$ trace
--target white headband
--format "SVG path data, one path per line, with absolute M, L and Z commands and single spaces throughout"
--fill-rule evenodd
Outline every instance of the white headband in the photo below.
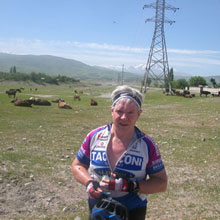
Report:
M 114 95 L 113 102 L 112 106 L 116 106 L 115 105 L 120 99 L 125 98 L 129 99 L 135 102 L 137 106 L 139 111 L 141 110 L 141 102 L 139 98 L 135 97 L 131 94 L 127 92 L 124 92 L 120 93 L 115 96 Z

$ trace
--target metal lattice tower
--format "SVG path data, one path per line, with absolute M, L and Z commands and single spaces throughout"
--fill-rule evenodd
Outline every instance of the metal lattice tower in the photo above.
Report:
M 175 21 L 166 20 L 165 17 L 165 9 L 169 10 L 173 10 L 175 12 L 179 8 L 175 8 L 165 3 L 165 0 L 156 0 L 156 3 L 152 3 L 148 5 L 144 5 L 142 9 L 148 8 L 152 8 L 156 10 L 155 17 L 147 19 L 146 20 L 145 22 L 155 22 L 155 27 L 153 36 L 146 67 L 145 70 L 144 78 L 143 83 L 141 86 L 141 92 L 142 92 L 146 93 L 146 89 L 148 80 L 153 80 L 159 82 L 165 83 L 165 87 L 168 87 L 166 88 L 170 93 L 171 91 L 171 84 L 168 78 L 169 69 L 167 51 L 165 39 L 164 24 L 165 23 L 169 23 L 171 26 Z M 164 82 L 166 81 L 167 83 Z

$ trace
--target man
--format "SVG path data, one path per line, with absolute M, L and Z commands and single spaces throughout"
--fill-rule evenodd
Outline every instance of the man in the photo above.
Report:
M 137 90 L 127 86 L 121 86 L 116 88 L 112 93 L 112 104 L 111 108 L 112 122 L 107 125 L 95 129 L 88 134 L 81 146 L 72 164 L 72 168 L 73 174 L 77 181 L 86 186 L 89 197 L 89 203 L 90 213 L 94 206 L 100 199 L 105 191 L 109 193 L 111 197 L 127 207 L 130 220 L 144 220 L 146 215 L 147 199 L 146 194 L 156 193 L 165 191 L 167 187 L 167 177 L 165 169 L 158 147 L 150 137 L 146 135 L 135 126 L 136 122 L 139 118 L 142 112 L 143 95 Z

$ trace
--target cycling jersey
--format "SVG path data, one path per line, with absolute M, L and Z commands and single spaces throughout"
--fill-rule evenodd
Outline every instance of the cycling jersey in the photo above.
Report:
M 91 175 L 95 176 L 100 179 L 104 175 L 108 175 L 112 172 L 116 173 L 118 176 L 131 179 L 132 180 L 138 180 L 138 181 L 146 179 L 148 175 L 156 173 L 164 169 L 164 164 L 163 164 L 159 150 L 157 146 L 151 138 L 143 133 L 135 126 L 135 134 L 132 140 L 127 149 L 121 156 L 116 163 L 114 170 L 111 170 L 108 160 L 107 152 L 107 148 L 109 141 L 111 137 L 111 122 L 110 124 L 97 128 L 92 131 L 87 135 L 80 148 L 77 154 L 77 159 L 82 163 L 89 166 L 89 171 Z M 111 191 L 109 195 L 124 205 L 130 210 L 136 208 L 144 206 L 147 204 L 147 199 L 145 194 L 135 193 L 121 192 Z

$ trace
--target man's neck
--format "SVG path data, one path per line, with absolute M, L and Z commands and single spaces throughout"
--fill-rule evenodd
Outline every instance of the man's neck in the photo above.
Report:
M 126 130 L 121 131 L 114 126 L 114 124 L 113 123 L 111 130 L 112 137 L 113 136 L 115 137 L 123 140 L 123 139 L 127 140 L 125 139 L 131 139 L 129 138 L 133 137 L 135 130 L 134 128 L 130 129 L 125 131 Z

